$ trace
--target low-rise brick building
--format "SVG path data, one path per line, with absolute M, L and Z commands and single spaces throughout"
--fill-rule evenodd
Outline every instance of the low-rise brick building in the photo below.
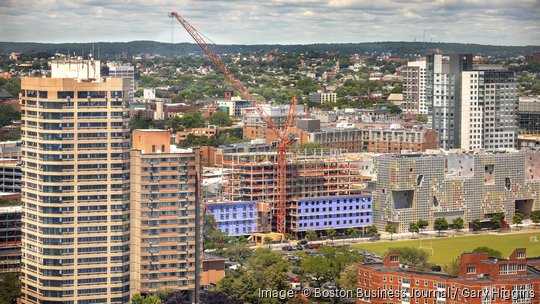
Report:
M 389 253 L 382 263 L 371 263 L 358 265 L 356 281 L 357 285 L 357 303 L 396 303 L 471 304 L 540 303 L 540 266 L 537 262 L 538 258 L 527 260 L 525 248 L 515 249 L 508 259 L 499 259 L 491 257 L 484 253 L 465 253 L 461 254 L 460 270 L 458 275 L 452 275 L 439 272 L 428 272 L 410 268 L 402 263 L 398 253 Z

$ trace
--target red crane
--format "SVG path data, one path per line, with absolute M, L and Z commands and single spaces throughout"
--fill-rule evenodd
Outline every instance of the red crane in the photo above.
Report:
M 213 63 L 220 70 L 236 89 L 241 97 L 245 99 L 257 112 L 266 124 L 268 129 L 272 130 L 276 135 L 278 139 L 277 151 L 278 169 L 277 167 L 278 179 L 277 192 L 278 194 L 277 203 L 274 207 L 276 214 L 277 223 L 276 224 L 277 232 L 284 236 L 286 232 L 286 226 L 285 222 L 286 218 L 287 197 L 286 193 L 287 181 L 287 149 L 291 144 L 295 142 L 295 139 L 289 138 L 289 133 L 294 121 L 294 112 L 296 107 L 297 101 L 295 97 L 292 98 L 289 109 L 284 128 L 280 130 L 272 118 L 263 110 L 261 106 L 252 99 L 248 90 L 230 71 L 226 64 L 211 49 L 201 33 L 197 29 L 192 26 L 181 16 L 174 11 L 168 14 L 170 18 L 176 18 L 202 49 Z

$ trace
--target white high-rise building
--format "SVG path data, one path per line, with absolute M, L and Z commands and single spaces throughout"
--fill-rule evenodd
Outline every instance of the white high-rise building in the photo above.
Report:
M 518 85 L 514 79 L 514 73 L 500 68 L 494 69 L 482 66 L 482 70 L 462 72 L 461 99 L 461 144 L 460 149 L 477 149 L 481 148 L 491 150 L 515 148 L 517 141 L 517 131 Z
M 135 70 L 133 66 L 126 63 L 118 62 L 107 62 L 107 66 L 109 70 L 109 76 L 114 77 L 118 77 L 129 78 L 130 90 L 128 97 L 130 101 L 133 100 L 135 89 L 135 77 L 134 79 Z

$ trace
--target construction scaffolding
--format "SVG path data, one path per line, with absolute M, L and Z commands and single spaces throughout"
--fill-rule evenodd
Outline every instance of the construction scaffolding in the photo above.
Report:
M 348 154 L 341 150 L 335 149 L 331 150 L 317 149 L 316 150 L 290 151 L 287 163 L 287 199 L 286 232 L 296 234 L 298 200 L 302 198 L 313 198 L 342 196 L 360 194 L 364 193 L 368 182 L 372 178 L 365 173 L 372 163 L 371 158 L 367 158 L 360 154 Z M 272 218 L 275 218 L 275 204 L 278 198 L 277 187 L 278 170 L 277 165 L 277 152 L 259 152 L 257 153 L 236 153 L 223 155 L 223 198 L 227 201 L 254 201 L 268 204 L 272 213 Z M 273 226 L 271 231 L 275 231 Z

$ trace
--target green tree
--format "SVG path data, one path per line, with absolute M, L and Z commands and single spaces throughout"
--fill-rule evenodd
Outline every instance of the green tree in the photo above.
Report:
M 500 258 L 502 258 L 502 252 L 498 251 L 500 250 L 493 249 L 489 247 L 485 246 L 480 246 L 482 247 L 478 247 L 472 250 L 472 252 L 482 253 L 486 253 L 487 254 L 491 257 Z
M 356 283 L 357 265 L 355 264 L 351 264 L 347 266 L 346 266 L 344 270 L 340 273 L 339 277 L 337 280 L 342 290 L 355 290 L 356 288 Z
M 368 236 L 374 236 L 378 234 L 378 230 L 376 226 L 374 225 L 370 225 L 372 226 L 368 226 L 366 232 Z
M 317 232 L 313 230 L 310 230 L 306 231 L 306 236 L 305 234 L 306 239 L 310 240 L 308 241 L 313 241 L 317 239 L 318 237 Z
M 505 214 L 501 212 L 493 215 L 490 220 L 494 227 L 496 228 L 500 228 L 502 223 L 503 222 L 505 218 Z
M 139 294 L 136 294 L 132 296 L 131 301 L 132 304 L 143 304 L 144 298 L 145 300 L 145 297 Z
M 523 220 L 524 220 L 524 216 L 520 213 L 516 213 L 513 217 L 512 219 L 512 223 L 516 225 L 517 226 L 521 224 L 522 224 Z
M 4 279 L 0 281 L 0 304 L 16 304 L 18 299 L 21 295 L 21 289 L 19 277 L 17 274 L 9 273 L 2 278 Z
M 464 220 L 460 217 L 453 219 L 452 224 L 453 229 L 455 229 L 457 233 L 458 232 L 463 229 L 464 229 Z
M 414 237 L 414 233 L 418 233 L 419 231 L 418 223 L 414 222 L 411 222 L 409 225 L 409 229 L 408 229 L 413 235 Z
M 451 261 L 447 264 L 446 264 L 442 267 L 444 272 L 449 274 L 457 276 L 459 274 L 461 265 L 461 256 L 457 256 L 456 258 Z
M 385 232 L 389 233 L 391 236 L 391 240 L 393 240 L 393 233 L 394 235 L 397 231 L 396 225 L 393 223 L 388 223 L 385 228 Z
M 423 250 L 418 248 L 410 247 L 392 247 L 388 249 L 387 254 L 392 253 L 400 253 L 400 259 L 401 263 L 422 270 L 427 270 L 430 268 L 428 251 Z
M 437 218 L 434 222 L 434 229 L 438 231 L 440 236 L 441 231 L 446 230 L 448 229 L 449 225 L 446 219 L 444 218 Z
M 536 211 L 532 211 L 529 217 L 532 222 L 536 224 L 539 223 L 540 223 L 540 210 L 534 210 Z
M 418 220 L 417 224 L 419 228 L 420 232 L 421 231 L 427 227 L 428 227 L 429 224 L 428 221 L 421 219 L 419 220 Z
M 225 112 L 220 110 L 216 110 L 209 118 L 209 124 L 213 125 L 222 126 L 230 126 L 232 125 L 232 121 L 228 113 Z
M 396 114 L 394 115 L 400 114 L 402 113 L 402 109 L 398 106 L 396 105 L 392 105 L 387 108 L 389 109 L 391 114 Z
M 428 120 L 427 116 L 419 115 L 417 116 L 416 116 L 415 120 L 421 123 L 427 123 L 428 121 Z
M 356 251 L 351 251 L 347 248 L 337 248 L 329 246 L 323 246 L 318 249 L 318 252 L 322 255 L 314 256 L 309 256 L 303 259 L 301 263 L 301 266 L 306 274 L 310 274 L 317 278 L 317 281 L 322 282 L 333 282 L 339 289 L 343 289 L 340 278 L 342 276 L 348 276 L 343 273 L 348 271 L 347 269 L 350 265 L 354 265 L 363 261 L 363 256 Z M 333 302 L 336 303 L 340 300 L 334 297 Z
M 268 245 L 269 249 L 270 247 L 271 242 L 272 244 L 272 238 L 268 236 L 265 236 L 263 239 L 263 243 L 267 245 Z
M 204 119 L 200 111 L 194 110 L 190 110 L 183 115 L 180 120 L 182 125 L 186 128 L 201 128 L 206 126 L 205 120 Z
M 304 271 L 304 273 L 309 274 L 316 278 L 317 281 L 323 281 L 329 279 L 330 277 L 329 271 L 330 267 L 330 263 L 327 259 L 322 256 L 311 256 L 302 260 L 300 265 Z
M 229 259 L 229 260 L 244 264 L 251 255 L 254 250 L 250 249 L 246 243 L 235 243 L 229 242 L 225 247 L 221 247 L 222 250 L 218 250 L 218 254 Z
M 206 234 L 204 239 L 203 246 L 206 249 L 211 249 L 222 248 L 228 243 L 229 239 L 229 238 L 226 233 L 216 229 L 213 229 L 210 233 Z
M 481 229 L 481 223 L 479 219 L 474 219 L 474 220 L 470 222 L 470 227 L 473 231 L 477 231 Z
M 0 128 L 11 124 L 12 121 L 16 120 L 20 120 L 21 116 L 20 112 L 17 111 L 13 109 L 10 105 L 4 104 L 0 104 Z
M 140 129 L 160 128 L 163 126 L 156 122 L 152 119 L 153 118 L 143 116 L 141 111 L 140 113 L 140 110 L 138 113 L 131 117 L 130 122 L 130 126 L 131 130 Z
M 280 303 L 280 300 L 274 298 L 261 300 L 259 296 L 259 290 L 286 290 L 290 289 L 290 282 L 286 281 L 286 277 L 290 264 L 282 258 L 280 254 L 272 252 L 269 248 L 265 248 L 255 250 L 252 255 L 246 262 L 246 266 L 234 272 L 228 272 L 224 278 L 219 282 L 215 290 L 227 294 L 231 300 L 243 303 Z
M 349 237 L 353 238 L 357 238 L 359 235 L 358 229 L 356 228 L 347 228 L 346 232 Z
M 161 304 L 161 301 L 158 295 L 148 295 L 142 302 L 142 304 Z
M 175 132 L 183 130 L 182 123 L 182 119 L 178 116 L 173 116 L 167 120 L 165 124 L 168 129 L 173 129 Z
M 144 93 L 144 89 L 143 88 L 139 88 L 139 90 L 138 88 L 134 94 L 135 97 L 143 97 Z
M 326 234 L 327 232 L 327 236 L 331 239 L 334 239 L 336 235 L 336 230 L 333 228 L 329 228 L 331 229 L 327 229 Z

